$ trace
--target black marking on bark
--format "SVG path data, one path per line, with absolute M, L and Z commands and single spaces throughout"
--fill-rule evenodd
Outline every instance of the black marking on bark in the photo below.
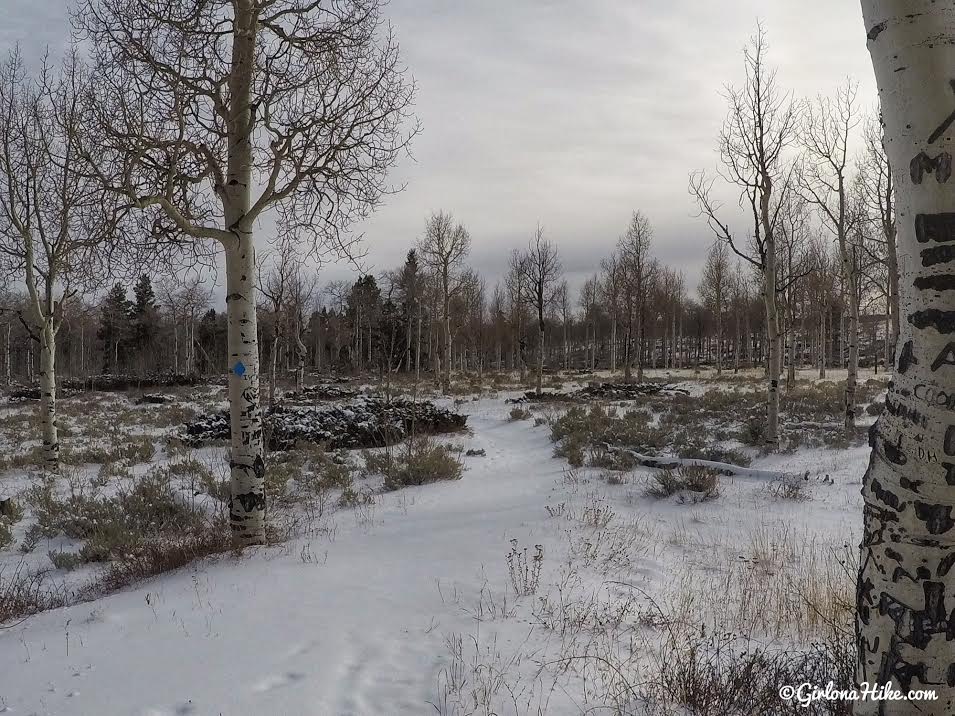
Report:
M 920 427 L 925 428 L 927 425 L 927 418 L 917 410 L 899 402 L 895 402 L 887 397 L 886 402 L 886 410 L 889 414 L 900 418 Z
M 940 463 L 946 470 L 945 480 L 947 485 L 955 487 L 955 463 L 945 462 Z
M 955 520 L 952 519 L 952 506 L 925 503 L 920 501 L 914 501 L 915 515 L 924 522 L 929 533 L 934 535 L 943 534 L 955 527 Z
M 919 492 L 919 488 L 923 483 L 923 481 L 915 480 L 910 480 L 903 476 L 900 476 L 900 486 L 913 492 L 917 493 Z
M 244 514 L 247 515 L 252 512 L 265 509 L 266 502 L 264 492 L 248 492 L 233 496 L 233 501 L 238 501 Z M 235 519 L 235 511 L 231 514 Z
M 922 266 L 928 268 L 940 264 L 952 262 L 955 258 L 955 246 L 948 246 L 946 245 L 922 250 L 920 253 Z
M 928 144 L 934 144 L 951 125 L 955 120 L 955 111 L 953 111 L 931 134 L 928 139 Z M 950 80 L 949 83 L 951 88 L 955 93 L 955 80 Z
M 907 318 L 909 323 L 919 329 L 933 328 L 941 334 L 947 335 L 955 332 L 955 311 L 948 311 L 937 309 L 925 309 L 911 314 Z
M 901 447 L 901 434 L 899 437 L 899 444 L 893 444 L 883 438 L 883 450 L 887 460 L 893 464 L 901 466 L 906 464 L 908 461 L 907 457 Z
M 917 214 L 915 221 L 916 238 L 919 243 L 948 243 L 955 242 L 955 212 L 943 212 L 932 214 Z
M 920 290 L 946 291 L 955 290 L 955 275 L 947 274 L 942 275 L 922 276 L 915 279 L 913 286 Z
M 946 430 L 943 443 L 943 450 L 947 456 L 955 456 L 955 425 L 949 425 Z
M 873 493 L 878 500 L 898 511 L 902 503 L 896 494 L 882 487 L 881 483 L 877 480 L 872 480 L 871 488 Z
M 949 342 L 936 358 L 931 365 L 931 370 L 934 372 L 943 365 L 955 365 L 955 342 Z
M 886 29 L 886 22 L 882 22 L 875 25 L 868 31 L 867 36 L 867 41 L 875 41 L 880 34 Z
M 920 152 L 917 156 L 912 159 L 910 163 L 910 175 L 914 184 L 918 185 L 922 183 L 925 172 L 934 173 L 937 182 L 942 183 L 946 183 L 951 176 L 952 172 L 952 156 L 947 152 L 942 152 L 933 158 L 924 152 Z
M 226 295 L 226 302 L 228 303 L 235 300 L 241 300 L 243 297 L 241 293 L 236 292 Z
M 936 571 L 936 577 L 942 578 L 946 576 L 951 569 L 954 564 L 955 566 L 955 552 L 951 552 L 939 561 Z

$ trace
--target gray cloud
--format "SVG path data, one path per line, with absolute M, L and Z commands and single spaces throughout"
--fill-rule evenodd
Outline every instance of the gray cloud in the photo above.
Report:
M 861 104 L 874 107 L 875 95 L 859 4 L 811 0 L 741 0 L 714 4 L 697 0 L 392 0 L 388 9 L 406 61 L 420 88 L 416 107 L 424 127 L 409 159 L 396 168 L 394 179 L 409 186 L 357 229 L 365 234 L 369 265 L 376 271 L 398 264 L 420 233 L 429 212 L 446 208 L 469 227 L 473 238 L 473 263 L 493 284 L 504 267 L 509 249 L 525 245 L 539 221 L 561 249 L 565 266 L 578 279 L 593 271 L 625 228 L 631 211 L 639 207 L 655 226 L 655 254 L 662 260 L 685 270 L 690 288 L 694 288 L 709 236 L 686 192 L 689 171 L 716 167 L 715 139 L 726 110 L 721 88 L 742 78 L 742 48 L 760 18 L 769 34 L 771 63 L 779 68 L 779 82 L 800 97 L 830 92 L 849 75 L 862 81 Z M 0 44 L 23 43 L 30 52 L 66 42 L 68 27 L 63 0 L 3 0 Z M 348 267 L 325 267 L 323 279 L 346 277 Z M 736 198 L 726 193 L 729 209 Z

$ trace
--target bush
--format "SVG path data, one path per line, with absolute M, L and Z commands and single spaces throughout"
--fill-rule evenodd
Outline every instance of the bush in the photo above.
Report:
M 714 499 L 719 496 L 720 481 L 719 472 L 708 467 L 684 465 L 674 470 L 662 470 L 653 475 L 653 481 L 646 492 L 652 497 L 664 498 L 681 493 L 693 493 L 690 499 L 693 503 Z
M 44 537 L 50 538 L 62 533 L 72 538 L 86 541 L 75 557 L 61 555 L 56 558 L 64 566 L 74 566 L 78 563 L 103 562 L 135 554 L 152 540 L 171 537 L 177 538 L 201 531 L 209 526 L 209 517 L 185 501 L 173 485 L 168 470 L 154 469 L 112 496 L 101 496 L 96 488 L 82 486 L 72 480 L 69 494 L 63 499 L 56 494 L 54 477 L 45 477 L 27 492 L 26 497 L 38 522 L 28 532 L 23 548 L 28 552 Z
M 54 585 L 49 583 L 44 573 L 30 572 L 21 561 L 11 572 L 8 566 L 0 566 L 0 625 L 15 619 L 22 619 L 45 610 L 61 607 L 66 604 L 66 592 L 62 585 Z
M 766 428 L 766 420 L 762 417 L 754 417 L 745 421 L 738 434 L 737 437 L 743 444 L 755 447 L 761 447 L 765 446 L 767 437 Z
M 574 406 L 552 422 L 551 439 L 558 444 L 557 455 L 566 457 L 573 466 L 583 465 L 583 450 L 597 451 L 597 460 L 601 461 L 604 444 L 625 446 L 641 453 L 655 453 L 668 443 L 663 430 L 651 425 L 651 416 L 648 411 L 640 409 L 629 409 L 620 415 L 614 407 L 606 409 L 594 404 L 589 409 L 579 406 Z
M 529 409 L 519 407 L 515 407 L 510 410 L 509 416 L 509 421 L 518 421 L 527 419 L 531 417 L 531 413 Z
M 376 454 L 365 452 L 365 472 L 384 475 L 384 489 L 393 490 L 406 486 L 421 485 L 444 480 L 456 480 L 462 476 L 464 468 L 463 462 L 453 450 L 426 437 L 419 437 L 408 440 L 405 446 L 395 451 L 391 450 Z

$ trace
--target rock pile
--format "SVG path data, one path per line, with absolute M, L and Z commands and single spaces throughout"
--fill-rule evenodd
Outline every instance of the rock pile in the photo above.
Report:
M 61 384 L 63 388 L 80 391 L 119 391 L 152 387 L 194 386 L 208 383 L 207 379 L 195 374 L 190 375 L 182 374 L 148 374 L 141 376 L 118 374 L 102 374 L 81 378 L 71 378 L 63 380 Z
M 283 404 L 310 404 L 316 401 L 347 400 L 354 398 L 358 395 L 358 391 L 354 389 L 332 384 L 307 385 L 300 391 L 291 392 L 283 395 L 282 400 Z
M 590 398 L 600 398 L 618 400 L 629 400 L 647 396 L 662 395 L 689 395 L 689 391 L 674 385 L 659 383 L 613 383 L 603 382 L 601 383 L 593 383 L 578 391 L 579 395 Z
M 428 401 L 414 402 L 400 398 L 389 401 L 379 398 L 363 398 L 347 404 L 322 407 L 280 404 L 270 409 L 265 413 L 264 424 L 270 450 L 290 450 L 297 441 L 325 444 L 329 449 L 380 447 L 398 442 L 411 434 L 432 434 L 452 432 L 464 429 L 467 417 L 439 407 Z M 227 411 L 203 417 L 185 427 L 184 441 L 196 446 L 210 440 L 228 439 L 230 434 L 229 416 Z

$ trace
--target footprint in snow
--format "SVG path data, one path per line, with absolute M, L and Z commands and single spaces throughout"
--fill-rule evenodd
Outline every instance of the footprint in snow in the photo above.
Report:
M 304 674 L 297 672 L 288 672 L 283 675 L 274 675 L 266 677 L 253 686 L 253 691 L 260 693 L 271 691 L 301 680 L 305 678 Z

